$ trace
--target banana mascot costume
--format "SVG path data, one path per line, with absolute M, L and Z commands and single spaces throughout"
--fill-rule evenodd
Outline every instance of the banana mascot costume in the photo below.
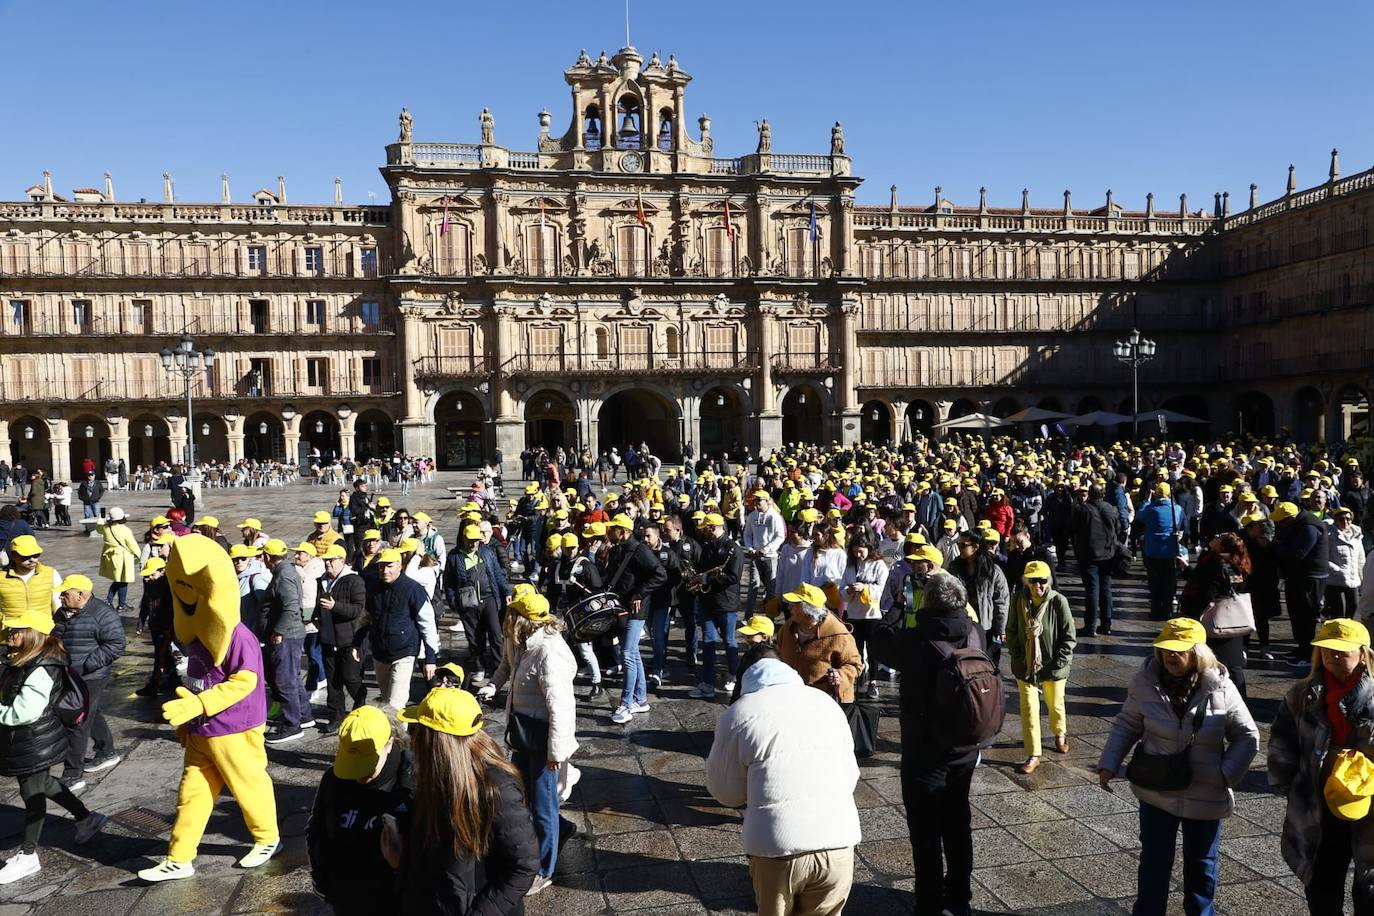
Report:
M 160 864 L 138 872 L 140 879 L 156 882 L 193 876 L 193 861 L 217 796 L 226 785 L 239 804 L 255 845 L 237 864 L 245 869 L 263 864 L 275 854 L 280 843 L 273 786 L 268 774 L 264 740 L 267 707 L 262 653 L 258 638 L 240 622 L 239 591 L 236 576 L 226 552 L 215 541 L 195 533 L 177 538 L 165 568 L 171 591 L 176 639 L 187 648 L 188 666 L 185 682 L 193 689 L 177 687 L 177 697 L 162 706 L 163 717 L 176 729 L 185 749 L 176 816 L 167 857 Z

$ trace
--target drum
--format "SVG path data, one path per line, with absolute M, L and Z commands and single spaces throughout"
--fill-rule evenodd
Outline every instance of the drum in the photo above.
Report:
M 570 607 L 565 613 L 565 625 L 576 642 L 586 642 L 609 632 L 617 624 L 617 617 L 623 607 L 619 596 L 611 592 L 605 592 L 590 595 Z

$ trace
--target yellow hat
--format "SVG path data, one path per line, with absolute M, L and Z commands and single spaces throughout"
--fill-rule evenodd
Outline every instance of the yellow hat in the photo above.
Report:
M 528 582 L 521 582 L 514 585 L 512 591 L 512 600 L 518 599 L 524 595 L 534 593 L 536 590 L 535 586 Z
M 93 583 L 87 576 L 80 574 L 69 574 L 62 580 L 57 589 L 58 594 L 71 590 L 79 590 L 89 592 L 93 591 Z
M 1257 523 L 1262 523 L 1266 521 L 1266 516 L 1260 512 L 1253 512 L 1244 516 L 1240 519 L 1242 526 L 1248 526 Z
M 1274 509 L 1271 515 L 1271 520 L 1277 524 L 1296 517 L 1300 513 L 1298 508 L 1293 502 L 1280 502 Z
M 317 551 L 316 546 L 308 542 L 303 541 L 294 548 L 295 553 L 296 552 L 304 553 L 312 557 L 317 557 Z
M 376 769 L 383 750 L 392 738 L 392 726 L 386 714 L 376 706 L 363 705 L 350 712 L 339 725 L 338 740 L 333 770 L 337 778 L 354 781 L 371 776 Z
M 540 488 L 537 482 L 530 482 L 525 489 L 525 494 L 532 495 L 539 493 Z
M 417 553 L 420 547 L 420 543 L 418 539 L 412 538 L 405 538 L 397 546 L 401 553 Z
M 436 672 L 436 676 L 441 672 L 447 672 L 456 678 L 460 686 L 466 681 L 466 675 L 464 669 L 455 662 L 448 662 L 438 668 Z
M 140 577 L 146 577 L 161 570 L 165 569 L 165 561 L 159 557 L 151 557 L 145 560 L 140 569 Z
M 770 500 L 771 498 L 769 492 L 763 489 L 753 491 L 750 496 L 756 501 L 761 500 Z
M 537 592 L 529 592 L 513 598 L 508 605 L 508 609 L 533 622 L 539 622 L 553 619 L 548 599 Z
M 1374 764 L 1361 752 L 1352 748 L 1347 748 L 1339 751 L 1324 787 L 1324 796 L 1329 810 L 1338 818 L 1348 821 L 1362 820 L 1369 812 L 1374 791 Z
M 325 511 L 317 511 L 313 516 L 312 521 L 316 524 L 329 524 L 332 520 L 330 513 Z
M 11 541 L 7 549 L 10 554 L 24 557 L 37 556 L 43 554 L 43 549 L 33 535 L 20 535 Z
M 1161 481 L 1154 487 L 1154 495 L 1158 497 L 1169 497 L 1171 494 L 1171 486 L 1166 482 Z
M 607 524 L 608 527 L 617 527 L 632 531 L 634 527 L 633 521 L 626 514 L 616 514 Z
M 376 505 L 379 507 L 390 507 L 391 503 L 388 497 L 382 496 L 384 497 L 379 497 L 376 501 Z
M 738 634 L 744 636 L 752 636 L 761 635 L 767 638 L 772 638 L 775 632 L 775 626 L 772 620 L 764 615 L 752 615 L 747 620 L 745 624 L 737 629 Z
M 480 540 L 482 535 L 481 529 L 478 525 L 469 523 L 465 525 L 462 531 L 463 538 L 473 540 Z
M 177 537 L 169 532 L 165 532 L 150 542 L 156 545 L 170 545 L 176 543 Z
M 796 518 L 803 523 L 815 523 L 819 521 L 821 517 L 820 512 L 813 508 L 805 508 L 800 510 L 796 514 Z
M 583 527 L 583 537 L 594 538 L 606 537 L 606 523 L 597 521 L 589 523 Z
M 398 713 L 398 718 L 403 722 L 419 724 L 440 732 L 456 736 L 470 736 L 481 730 L 483 725 L 483 714 L 475 697 L 467 691 L 448 688 L 435 688 L 430 691 L 419 704 L 407 707 Z
M 819 607 L 825 607 L 827 603 L 827 597 L 821 589 L 809 583 L 804 583 L 794 591 L 783 595 L 783 601 L 794 603 L 803 603 Z
M 380 564 L 400 563 L 402 560 L 402 552 L 395 548 L 388 548 L 378 551 L 376 562 Z
M 716 526 L 722 526 L 726 523 L 723 516 L 717 513 L 709 513 L 704 516 L 702 520 L 702 524 L 707 527 Z
M 549 536 L 545 542 L 545 549 L 551 552 L 561 549 L 562 543 L 562 536 L 556 533 Z
M 1371 643 L 1370 635 L 1365 625 L 1354 619 L 1337 617 L 1329 619 L 1323 623 L 1311 645 L 1341 651 L 1351 651 L 1361 647 L 1369 647 Z
M 149 527 L 153 528 L 170 525 L 170 519 L 162 515 L 158 515 L 151 518 L 149 522 Z
M 575 548 L 579 546 L 579 539 L 574 533 L 566 533 L 561 536 L 560 547 L 571 547 Z
M 1344 516 L 1352 518 L 1354 517 L 1354 513 L 1352 509 L 1348 507 L 1343 507 L 1336 509 L 1333 515 L 1338 516 Z
M 1254 492 L 1245 492 L 1239 497 L 1239 502 L 1248 504 L 1253 503 L 1258 503 L 1259 498 Z
M 698 510 L 692 514 L 691 518 L 694 522 L 701 523 L 707 515 L 703 510 Z
M 288 548 L 286 543 L 280 539 L 274 538 L 268 540 L 262 547 L 262 552 L 268 555 L 276 557 L 283 556 L 287 553 Z
M 423 522 L 427 523 L 432 522 L 432 517 L 422 511 L 421 512 L 417 512 L 412 515 L 412 519 L 417 522 Z
M 982 537 L 985 542 L 992 543 L 999 543 L 1002 539 L 1001 534 L 995 529 L 989 527 L 983 531 Z
M 957 529 L 958 521 L 953 518 L 947 518 L 942 522 L 944 529 L 953 530 Z
M 241 529 L 250 529 L 261 531 L 263 526 L 260 520 L 251 517 L 247 518 L 236 526 Z M 155 518 L 154 523 L 157 521 Z
M 347 552 L 341 543 L 335 543 L 326 548 L 319 558 L 326 560 L 343 559 L 347 558 Z
M 208 516 L 202 516 L 196 524 L 197 527 L 212 528 L 218 528 L 220 523 L 217 517 L 206 515 Z
M 381 540 L 381 534 L 380 529 L 368 529 L 363 532 L 362 539 L 363 541 L 374 540 Z
M 44 634 L 51 634 L 55 624 L 51 611 L 45 608 L 35 609 L 26 609 L 17 615 L 9 617 L 5 623 L 5 627 L 10 630 L 21 629 L 32 629 Z
M 254 548 L 244 544 L 235 544 L 230 548 L 229 555 L 231 559 L 246 559 L 256 557 L 259 552 Z
M 906 558 L 911 561 L 921 561 L 928 562 L 937 567 L 943 566 L 943 554 L 936 548 L 930 545 L 924 545 L 906 554 Z
M 1194 646 L 1206 642 L 1206 631 L 1200 621 L 1186 617 L 1177 617 L 1166 621 L 1159 635 L 1153 643 L 1153 647 L 1171 651 L 1181 652 L 1190 650 Z
M 1023 573 L 1023 581 L 1028 581 L 1032 579 L 1042 579 L 1049 580 L 1051 576 L 1051 571 L 1049 565 L 1042 561 L 1037 561 L 1028 562 Z

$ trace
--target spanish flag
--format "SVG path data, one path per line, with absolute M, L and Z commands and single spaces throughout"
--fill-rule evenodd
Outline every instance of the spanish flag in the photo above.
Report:
M 735 233 L 731 219 L 730 203 L 727 197 L 724 202 L 723 218 L 724 226 L 728 238 L 733 240 Z
M 647 219 L 643 207 L 642 198 L 642 194 L 637 192 L 636 213 L 637 219 L 640 224 L 647 229 L 648 225 Z

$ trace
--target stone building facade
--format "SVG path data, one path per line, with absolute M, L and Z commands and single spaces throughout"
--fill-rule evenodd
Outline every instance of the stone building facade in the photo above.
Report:
M 1111 197 L 1083 208 L 1065 191 L 1062 208 L 1017 207 L 955 206 L 938 188 L 928 204 L 855 205 L 858 184 L 840 123 L 833 123 L 828 154 L 774 153 L 768 121 L 760 119 L 754 152 L 720 159 L 704 114 L 689 132 L 688 75 L 676 62 L 624 48 L 612 57 L 583 55 L 563 74 L 572 99 L 566 129 L 554 135 L 552 114 L 540 112 L 534 152 L 502 146 L 493 114 L 482 110 L 477 144 L 418 142 L 407 111 L 381 170 L 393 197 L 388 207 L 289 204 L 284 183 L 234 203 L 225 177 L 220 204 L 180 204 L 166 176 L 163 203 L 117 203 L 111 185 L 59 198 L 47 178 L 0 212 L 0 455 L 65 476 L 86 456 L 123 458 L 132 466 L 181 456 L 190 432 L 201 458 L 298 457 L 314 449 L 368 457 L 400 448 L 437 457 L 441 467 L 471 467 L 498 448 L 511 460 L 527 443 L 602 448 L 641 441 L 671 459 L 690 441 L 698 453 L 767 448 L 789 441 L 890 441 L 978 409 L 1004 416 L 1024 407 L 1131 412 L 1129 371 L 1112 357 L 1112 342 L 1138 327 L 1158 342 L 1158 358 L 1145 368 L 1141 409 L 1166 408 L 1209 421 L 1178 434 L 1292 428 L 1306 436 L 1342 437 L 1367 425 L 1372 173 L 1327 182 L 1262 205 L 1234 214 L 1219 196 L 1209 214 L 1179 205 L 1128 211 Z M 186 417 L 184 381 L 163 370 L 156 354 L 183 334 L 218 352 L 214 366 L 192 382 L 193 415 Z

